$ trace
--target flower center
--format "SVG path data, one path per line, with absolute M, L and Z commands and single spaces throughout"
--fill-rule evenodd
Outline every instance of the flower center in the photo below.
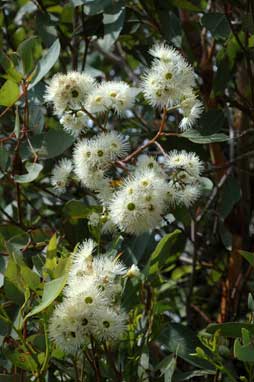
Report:
M 105 320 L 104 322 L 103 320 L 103 325 L 105 328 L 109 328 L 110 327 L 110 323 L 109 322 Z
M 127 205 L 127 209 L 130 211 L 133 211 L 136 207 L 134 203 L 130 203 Z
M 93 298 L 89 296 L 85 298 L 85 302 L 88 304 L 92 304 L 93 302 Z
M 79 92 L 78 91 L 74 89 L 74 90 L 71 91 L 71 94 L 73 98 L 77 98 L 79 96 Z

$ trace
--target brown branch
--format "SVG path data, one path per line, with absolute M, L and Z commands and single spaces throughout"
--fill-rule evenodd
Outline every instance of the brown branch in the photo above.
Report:
M 152 144 L 156 142 L 156 141 L 162 134 L 166 124 L 167 116 L 167 109 L 168 108 L 164 107 L 163 114 L 159 130 L 158 131 L 154 137 L 146 143 L 145 143 L 138 148 L 133 152 L 121 161 L 124 163 L 126 163 L 128 162 L 135 157 L 146 148 Z

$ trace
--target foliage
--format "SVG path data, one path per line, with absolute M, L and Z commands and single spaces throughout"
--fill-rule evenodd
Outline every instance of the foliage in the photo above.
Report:
M 166 382 L 197 381 L 254 381 L 253 337 L 254 333 L 253 266 L 253 198 L 252 193 L 253 171 L 254 71 L 254 9 L 252 1 L 160 0 L 70 0 L 66 1 L 48 0 L 3 0 L 0 9 L 0 65 L 1 69 L 0 104 L 0 215 L 1 327 L 0 381 L 162 381 Z M 51 186 L 52 170 L 61 157 L 71 157 L 75 138 L 63 129 L 52 109 L 44 100 L 46 85 L 55 72 L 83 71 L 102 80 L 124 80 L 133 86 L 138 86 L 142 74 L 152 61 L 148 51 L 154 43 L 166 41 L 181 52 L 195 69 L 200 96 L 205 106 L 205 111 L 195 127 L 182 133 L 178 129 L 178 115 L 172 115 L 165 122 L 166 134 L 159 136 L 158 145 L 147 146 L 147 153 L 156 156 L 174 149 L 195 152 L 206 164 L 203 176 L 203 195 L 199 202 L 190 208 L 175 206 L 164 219 L 164 224 L 152 231 L 137 236 L 120 233 L 114 235 L 101 233 L 101 227 L 90 225 L 91 213 L 103 213 L 101 206 L 91 192 L 73 181 L 62 195 Z M 137 263 L 141 276 L 125 279 L 122 305 L 129 315 L 127 335 L 114 346 L 103 346 L 99 343 L 89 348 L 83 358 L 66 354 L 48 338 L 48 325 L 54 309 L 62 300 L 62 291 L 66 283 L 72 253 L 82 241 L 91 238 L 97 243 L 99 250 L 121 258 L 128 268 Z M 161 112 L 150 107 L 140 94 L 133 112 L 112 122 L 116 130 L 129 138 L 132 150 L 155 137 L 160 125 Z M 88 129 L 87 138 L 93 136 Z

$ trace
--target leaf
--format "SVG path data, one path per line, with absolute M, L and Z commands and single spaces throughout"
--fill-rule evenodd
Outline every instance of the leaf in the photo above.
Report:
M 10 224 L 2 224 L 4 225 L 0 225 L 0 236 L 2 236 L 4 240 L 3 242 L 0 242 L 0 249 L 4 252 L 10 243 L 16 250 L 17 249 L 21 249 L 26 246 L 27 242 L 28 242 L 29 238 L 28 234 L 25 231 L 18 227 Z
M 0 382 L 19 382 L 21 381 L 21 377 L 20 377 L 17 375 L 16 374 L 14 375 L 0 374 Z
M 39 313 L 44 310 L 58 297 L 65 285 L 67 278 L 67 274 L 61 277 L 45 283 L 42 298 L 41 303 L 33 308 L 31 312 L 30 312 L 26 315 L 25 319 Z
M 202 8 L 201 8 L 196 5 L 192 4 L 192 2 L 187 0 L 171 0 L 173 5 L 178 8 L 187 10 L 191 11 L 198 12 L 202 10 Z
M 9 346 L 9 347 L 4 349 L 4 354 L 15 366 L 20 368 L 24 370 L 34 371 L 37 369 L 37 365 L 35 361 L 32 357 L 27 351 L 27 350 L 22 347 L 15 349 Z
M 174 323 L 170 323 L 163 328 L 159 337 L 155 339 L 158 341 L 170 352 L 176 353 L 176 355 L 183 359 L 187 362 L 197 367 L 206 369 L 213 370 L 214 368 L 208 361 L 194 357 L 192 354 L 196 353 L 196 347 L 203 348 L 202 344 L 193 332 L 187 327 L 180 324 Z
M 5 274 L 4 287 L 5 295 L 12 301 L 19 305 L 22 305 L 24 301 L 24 287 L 20 273 L 20 269 L 19 265 L 15 262 L 13 257 L 11 256 L 10 256 Z
M 32 36 L 24 41 L 19 45 L 18 50 L 17 50 L 21 57 L 22 62 L 23 66 L 24 73 L 26 74 L 32 71 L 34 64 L 33 55 L 33 51 L 38 41 L 38 37 L 34 36 Z
M 57 253 L 57 237 L 55 233 L 51 238 L 48 245 L 47 250 L 46 257 L 46 261 L 43 267 L 43 274 L 45 278 L 48 273 L 52 279 L 53 277 L 54 279 L 53 272 L 57 265 L 57 261 L 56 257 Z
M 163 35 L 167 41 L 171 42 L 175 37 L 183 35 L 182 34 L 181 24 L 179 19 L 175 14 L 175 13 L 170 11 L 166 9 L 162 9 L 158 11 L 158 13 L 160 22 Z
M 22 77 L 21 73 L 18 72 L 14 66 L 14 65 L 10 58 L 2 51 L 1 53 L 0 51 L 0 64 L 6 73 L 8 78 L 15 82 L 19 83 L 21 81 Z
M 3 177 L 6 170 L 8 166 L 9 158 L 9 154 L 5 147 L 6 146 L 0 146 L 0 178 L 2 178 Z
M 6 106 L 10 106 L 12 105 L 18 100 L 20 92 L 17 83 L 12 80 L 7 80 L 3 85 L 0 90 L 0 105 Z
M 75 139 L 75 137 L 74 137 L 63 130 L 61 129 L 50 129 L 47 133 L 43 135 L 43 140 L 42 145 L 38 152 L 39 155 L 41 159 L 50 159 L 60 155 L 66 150 L 74 143 Z M 39 135 L 36 136 L 39 137 Z
M 228 323 L 218 324 L 211 324 L 204 330 L 207 332 L 213 334 L 218 331 L 221 336 L 236 338 L 237 337 L 241 337 L 242 331 L 243 328 L 247 330 L 252 334 L 254 334 L 254 324 L 245 323 L 237 322 L 226 322 Z
M 239 254 L 245 258 L 249 263 L 253 268 L 254 266 L 254 253 L 253 253 L 247 251 L 239 250 Z
M 13 131 L 18 139 L 19 136 L 20 134 L 20 120 L 19 115 L 18 106 L 16 106 L 15 117 L 15 124 L 14 131 Z
M 202 134 L 202 132 L 198 130 L 190 129 L 180 135 L 181 137 L 186 138 L 192 142 L 200 144 L 205 144 L 217 142 L 223 142 L 228 140 L 229 138 L 228 136 L 223 133 L 216 133 L 208 135 Z
M 98 40 L 98 44 L 105 50 L 108 51 L 117 39 L 118 38 L 120 34 L 124 24 L 125 14 L 125 10 L 123 7 L 119 12 L 115 14 L 116 13 L 110 14 L 104 13 L 103 17 L 104 31 L 104 36 L 103 38 Z
M 193 370 L 195 371 L 185 372 L 176 372 L 174 376 L 174 382 L 180 382 L 184 381 L 189 380 L 196 377 L 203 377 L 207 375 L 214 375 L 215 373 L 214 371 L 204 370 Z
M 29 183 L 35 180 L 39 175 L 43 167 L 41 164 L 35 163 L 31 163 L 27 162 L 25 166 L 28 172 L 27 174 L 21 175 L 15 175 L 14 178 L 17 183 Z
M 61 47 L 60 44 L 59 40 L 57 39 L 51 46 L 48 50 L 46 54 L 42 57 L 37 66 L 36 72 L 33 76 L 29 88 L 30 89 L 38 83 L 50 70 L 54 65 L 58 59 L 60 52 Z
M 84 203 L 77 200 L 71 200 L 66 203 L 63 209 L 64 216 L 65 215 L 69 217 L 73 220 L 77 220 L 87 218 L 92 212 L 96 212 L 98 213 L 102 212 L 102 207 L 100 206 L 93 206 L 85 205 Z
M 201 20 L 202 25 L 206 27 L 211 33 L 215 38 L 226 38 L 229 36 L 231 29 L 230 31 L 230 26 L 227 19 L 225 15 L 221 13 L 205 13 Z
M 234 345 L 234 356 L 238 359 L 244 362 L 250 362 L 250 363 L 254 362 L 254 345 L 251 338 L 249 331 L 243 328 L 242 331 L 242 344 L 240 339 L 238 338 L 235 340 Z
M 224 219 L 229 215 L 233 208 L 236 203 L 238 203 L 241 197 L 241 190 L 237 179 L 233 176 L 229 176 L 225 182 L 222 189 L 220 196 L 220 199 L 218 205 L 218 212 Z
M 182 231 L 177 229 L 173 232 L 166 235 L 161 239 L 156 248 L 152 254 L 148 265 L 149 269 L 148 271 L 149 275 L 155 274 L 160 271 L 162 266 L 167 266 L 170 262 L 175 261 L 177 256 L 179 256 L 183 249 L 185 244 L 185 239 Z

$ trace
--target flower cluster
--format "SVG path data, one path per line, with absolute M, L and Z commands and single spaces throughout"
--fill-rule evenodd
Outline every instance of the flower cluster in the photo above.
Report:
M 123 116 L 124 112 L 132 108 L 139 90 L 122 81 L 111 81 L 99 83 L 85 73 L 72 72 L 65 75 L 59 74 L 55 75 L 47 89 L 46 100 L 54 103 L 54 108 L 65 130 L 77 136 L 87 123 L 89 118 L 103 130 L 100 134 L 92 135 L 96 130 L 90 130 L 89 138 L 78 139 L 73 151 L 73 161 L 63 160 L 53 170 L 52 183 L 59 192 L 64 191 L 72 168 L 77 180 L 85 187 L 95 193 L 103 206 L 102 215 L 94 213 L 89 216 L 89 227 L 99 227 L 105 233 L 118 229 L 129 234 L 139 234 L 159 226 L 163 217 L 170 212 L 177 206 L 189 207 L 194 204 L 202 193 L 203 181 L 202 175 L 203 164 L 195 153 L 179 152 L 174 150 L 167 153 L 162 149 L 164 160 L 159 162 L 151 155 L 142 154 L 130 164 L 129 159 L 135 159 L 135 152 L 126 157 L 129 150 L 129 144 L 124 136 L 113 130 L 110 122 L 109 115 Z M 153 58 L 152 64 L 143 77 L 141 86 L 146 100 L 153 106 L 164 110 L 163 116 L 168 115 L 170 108 L 177 109 L 183 116 L 179 126 L 183 130 L 192 127 L 204 108 L 194 92 L 195 80 L 194 71 L 179 52 L 174 49 L 163 44 L 157 44 L 149 51 Z
M 109 81 L 98 84 L 93 77 L 85 73 L 73 72 L 66 74 L 56 74 L 52 79 L 47 87 L 45 98 L 47 102 L 53 103 L 55 112 L 60 118 L 60 122 L 66 131 L 75 136 L 79 135 L 81 131 L 87 127 L 89 118 L 87 117 L 93 113 L 102 113 L 111 111 L 119 115 L 123 114 L 128 109 L 134 105 L 136 95 L 139 91 L 135 88 L 131 88 L 128 84 L 122 81 Z
M 52 172 L 51 182 L 57 192 L 60 193 L 64 192 L 68 183 L 70 175 L 72 171 L 73 167 L 72 161 L 67 159 L 61 159 L 58 164 L 55 165 Z
M 108 81 L 100 84 L 92 91 L 88 98 L 87 107 L 90 113 L 101 113 L 106 112 L 112 110 L 120 115 L 125 111 L 133 107 L 135 101 L 135 97 L 138 92 L 138 90 L 130 87 L 128 84 L 122 81 Z
M 167 108 L 173 107 L 178 109 L 183 114 L 183 118 L 180 123 L 179 127 L 183 130 L 185 130 L 192 126 L 200 116 L 203 110 L 202 104 L 196 97 L 194 90 L 195 81 L 193 69 L 190 67 L 181 54 L 180 54 L 174 49 L 162 44 L 157 44 L 150 50 L 150 54 L 154 57 L 151 68 L 148 69 L 143 77 L 142 86 L 145 98 L 152 106 L 162 108 L 166 107 Z
M 203 164 L 195 153 L 188 153 L 183 150 L 179 152 L 173 150 L 168 156 L 166 160 L 165 166 L 168 171 L 170 175 L 170 179 L 169 183 L 170 189 L 169 193 L 172 204 L 182 204 L 188 207 L 194 203 L 197 200 L 201 193 L 202 187 L 202 182 L 201 173 L 203 169 Z
M 82 244 L 74 255 L 69 274 L 67 285 L 64 290 L 64 299 L 55 309 L 50 321 L 49 330 L 49 334 L 51 338 L 61 349 L 67 353 L 74 353 L 78 350 L 83 348 L 89 344 L 92 338 L 99 343 L 103 341 L 108 341 L 113 342 L 120 339 L 126 327 L 127 317 L 126 313 L 120 308 L 120 298 L 122 290 L 121 279 L 123 276 L 127 277 L 136 276 L 139 270 L 133 267 L 129 271 L 118 259 L 113 259 L 106 254 L 102 255 L 93 256 L 93 251 L 96 245 L 91 239 Z
M 167 184 L 163 177 L 159 176 L 154 170 L 149 169 L 137 173 L 135 176 L 129 178 L 125 181 L 124 185 L 120 190 L 116 192 L 109 206 L 110 216 L 114 224 L 116 224 L 124 232 L 138 234 L 153 228 L 159 224 L 166 207 L 167 193 L 168 189 Z
M 103 133 L 96 137 L 91 139 L 84 139 L 78 142 L 74 150 L 73 160 L 74 162 L 74 169 L 77 176 L 84 186 L 90 189 L 98 192 L 102 199 L 106 201 L 112 195 L 111 182 L 111 178 L 105 174 L 106 172 L 117 158 L 120 158 L 127 153 L 129 146 L 127 141 L 119 134 L 113 131 L 109 133 Z

